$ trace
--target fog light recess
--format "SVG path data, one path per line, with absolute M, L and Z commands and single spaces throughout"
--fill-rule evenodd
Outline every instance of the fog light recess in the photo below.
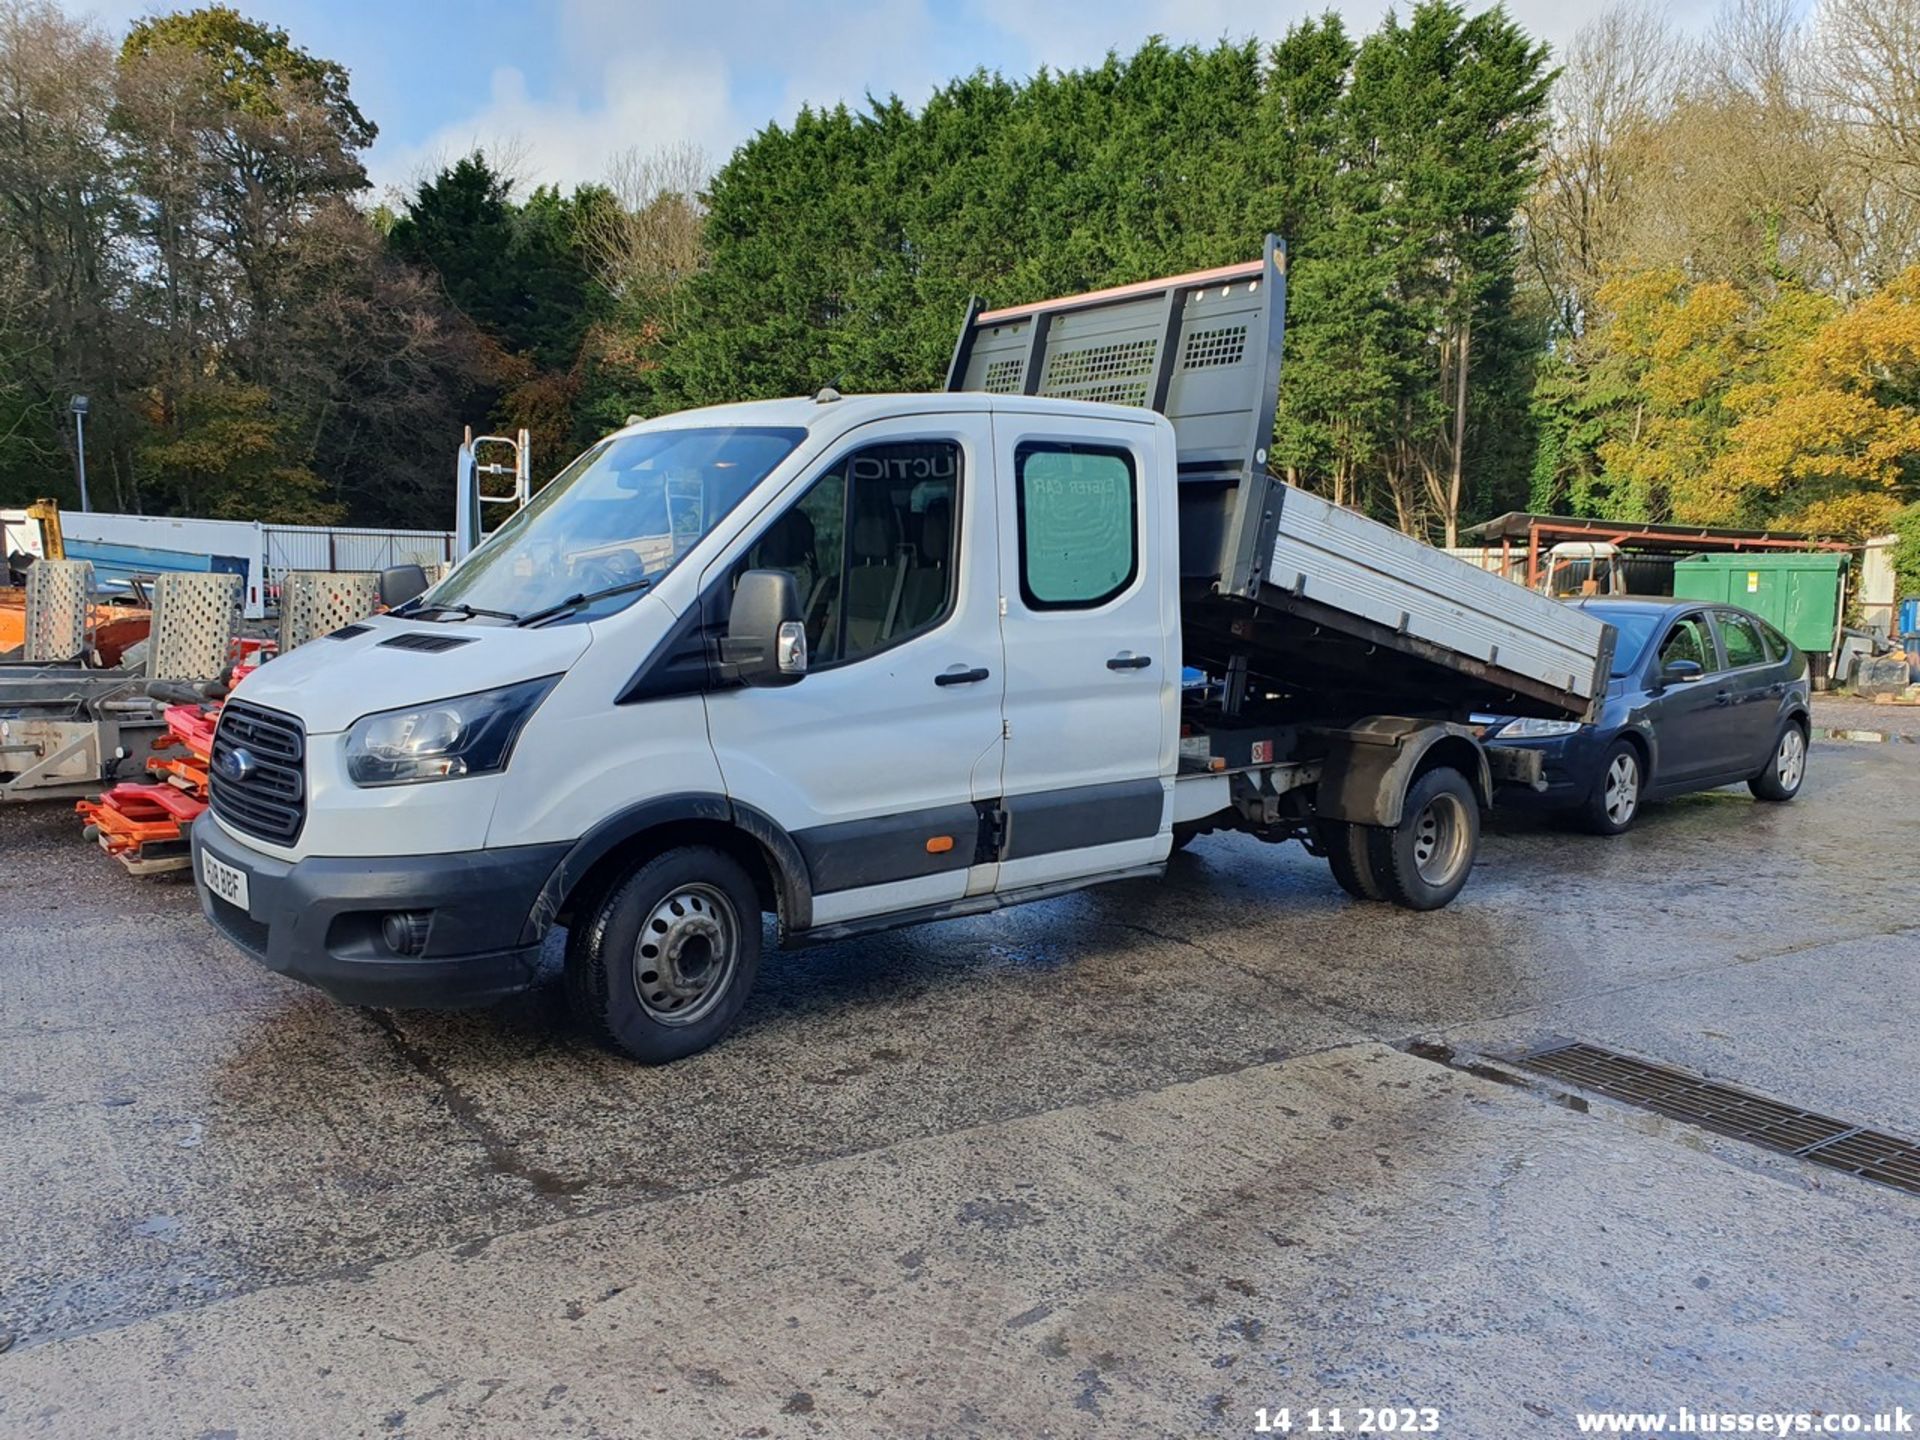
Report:
M 387 948 L 397 955 L 417 956 L 423 953 L 427 942 L 431 912 L 388 912 L 383 916 L 381 924 L 383 940 Z

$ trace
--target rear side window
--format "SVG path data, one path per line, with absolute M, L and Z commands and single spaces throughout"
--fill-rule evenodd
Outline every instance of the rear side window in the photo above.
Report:
M 1659 663 L 1662 668 L 1676 661 L 1692 661 L 1708 672 L 1718 669 L 1715 652 L 1705 618 L 1701 615 L 1690 615 L 1677 622 L 1662 642 L 1659 653 Z
M 1029 609 L 1094 609 L 1126 590 L 1139 571 L 1134 459 L 1126 449 L 1054 442 L 1026 442 L 1017 447 L 1015 460 L 1022 597 Z
M 1794 652 L 1794 646 L 1783 634 L 1765 621 L 1758 621 L 1760 628 L 1767 642 L 1770 659 L 1777 661 L 1782 659 L 1791 657 Z
M 1765 664 L 1768 660 L 1766 645 L 1754 622 L 1736 612 L 1718 611 L 1717 617 L 1729 668 L 1736 669 L 1747 666 Z

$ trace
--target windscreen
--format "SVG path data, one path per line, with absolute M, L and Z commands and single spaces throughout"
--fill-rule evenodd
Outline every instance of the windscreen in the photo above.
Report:
M 462 605 L 525 616 L 575 596 L 645 581 L 657 582 L 797 446 L 807 432 L 797 428 L 715 427 L 642 432 L 603 440 L 576 459 L 424 598 L 421 607 Z

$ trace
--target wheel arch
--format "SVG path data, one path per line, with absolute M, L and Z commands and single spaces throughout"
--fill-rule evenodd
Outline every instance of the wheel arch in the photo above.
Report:
M 1399 824 L 1407 790 L 1426 772 L 1444 766 L 1461 770 L 1484 810 L 1490 805 L 1492 793 L 1490 770 L 1484 749 L 1472 731 L 1460 724 L 1378 715 L 1330 736 L 1316 807 L 1326 817 L 1370 826 L 1389 827 Z
M 778 915 L 783 936 L 811 926 L 812 893 L 808 870 L 799 848 L 785 830 L 763 812 L 720 795 L 684 794 L 659 797 L 630 806 L 603 819 L 578 840 L 550 875 L 529 919 L 530 940 L 540 940 L 554 925 L 568 923 L 582 903 L 590 903 L 613 878 L 653 855 L 686 845 L 710 845 L 737 860 L 753 879 L 763 907 Z
M 1656 760 L 1652 739 L 1637 728 L 1625 726 L 1616 733 L 1615 740 L 1628 742 L 1636 750 L 1642 770 L 1641 784 L 1644 789 L 1653 782 Z

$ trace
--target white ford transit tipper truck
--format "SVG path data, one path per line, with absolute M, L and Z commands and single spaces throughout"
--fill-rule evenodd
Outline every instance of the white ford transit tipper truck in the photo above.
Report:
M 533 983 L 544 937 L 564 925 L 571 1003 L 598 1037 L 640 1061 L 669 1061 L 711 1044 L 734 1022 L 760 963 L 764 913 L 786 947 L 993 909 L 1108 881 L 1156 875 L 1194 834 L 1219 828 L 1305 843 L 1353 895 L 1424 909 L 1448 903 L 1466 880 L 1495 782 L 1537 779 L 1537 755 L 1481 745 L 1471 711 L 1582 718 L 1603 693 L 1613 635 L 1604 624 L 1268 477 L 1284 308 L 1284 251 L 1270 238 L 1261 261 L 966 318 L 945 394 L 792 398 L 681 413 L 630 426 L 592 446 L 425 595 L 276 659 L 240 683 L 217 725 L 209 811 L 192 830 L 195 880 L 211 923 L 270 967 L 358 1005 L 478 1004 Z M 1183 663 L 1209 679 L 1183 687 Z

